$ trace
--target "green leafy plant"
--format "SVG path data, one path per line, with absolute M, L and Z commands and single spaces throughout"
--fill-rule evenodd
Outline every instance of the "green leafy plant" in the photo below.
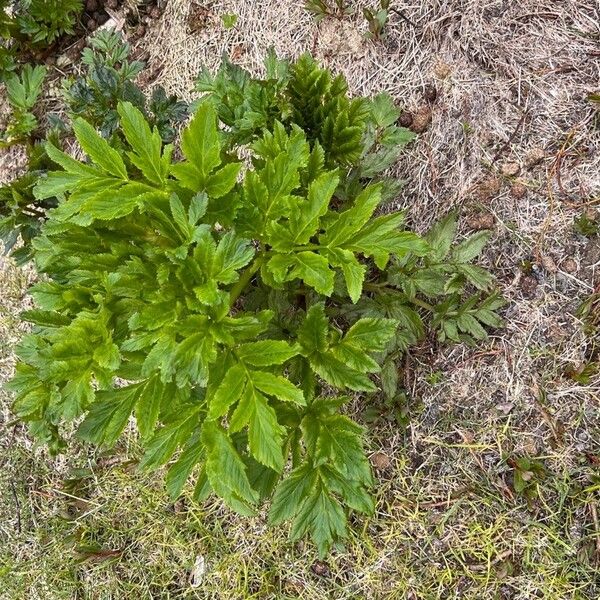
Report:
M 333 17 L 339 19 L 341 19 L 354 13 L 354 9 L 347 0 L 334 0 L 331 2 L 328 0 L 307 0 L 305 4 L 306 10 L 313 15 L 317 23 L 327 17 Z
M 38 235 L 45 218 L 47 210 L 56 206 L 59 200 L 55 197 L 49 197 L 43 200 L 39 200 L 34 197 L 33 189 L 40 178 L 44 176 L 53 164 L 48 157 L 43 143 L 36 143 L 29 148 L 27 169 L 25 173 L 9 183 L 0 187 L 0 238 L 6 253 L 10 252 L 13 259 L 19 264 L 23 264 L 30 260 L 32 251 L 31 244 L 32 239 Z M 48 135 L 54 144 L 58 144 L 58 134 L 55 130 Z M 20 240 L 22 244 L 16 244 Z
M 27 36 L 29 43 L 34 46 L 47 46 L 51 44 L 64 34 L 73 34 L 76 21 L 83 8 L 82 0 L 21 0 L 16 3 L 15 9 L 16 19 L 21 34 Z
M 117 108 L 124 145 L 112 147 L 89 123 L 78 117 L 72 128 L 89 161 L 77 161 L 49 143 L 45 152 L 62 168 L 39 180 L 34 191 L 37 200 L 62 198 L 33 244 L 37 268 L 47 277 L 30 290 L 38 308 L 23 314 L 36 328 L 20 344 L 16 374 L 10 386 L 16 393 L 14 413 L 30 424 L 32 433 L 56 452 L 64 446 L 65 426 L 83 417 L 77 432 L 84 440 L 111 447 L 134 414 L 145 448 L 141 469 L 169 464 L 165 482 L 172 497 L 178 497 L 192 472 L 196 472 L 194 497 L 199 500 L 214 492 L 232 509 L 248 516 L 270 497 L 269 522 L 274 525 L 290 520 L 292 539 L 310 535 L 322 555 L 347 533 L 347 512 L 370 513 L 373 509 L 371 468 L 363 450 L 363 429 L 342 412 L 350 393 L 375 394 L 384 368 L 432 322 L 442 339 L 481 338 L 484 334 L 479 323 L 501 324 L 489 299 L 466 289 L 467 285 L 488 290 L 492 278 L 470 263 L 486 241 L 479 233 L 453 247 L 454 214 L 423 238 L 405 229 L 403 213 L 380 213 L 384 183 L 353 176 L 372 153 L 369 131 L 377 124 L 378 102 L 347 98 L 344 80 L 324 76 L 316 64 L 305 56 L 293 64 L 271 63 L 282 76 L 262 85 L 267 113 L 253 121 L 243 101 L 221 101 L 214 89 L 198 106 L 180 141 L 181 161 L 135 106 L 122 101 Z M 282 121 L 269 111 L 281 103 L 288 117 Z M 230 84 L 234 92 L 250 82 L 241 76 Z M 393 394 L 394 382 L 385 374 L 386 394 Z M 422 296 L 442 298 L 436 305 L 425 301 Z M 228 88 L 221 71 L 217 83 Z M 239 155 L 250 156 L 245 166 Z
M 391 2 L 388 0 L 379 0 L 379 9 L 375 11 L 368 8 L 363 8 L 363 14 L 368 23 L 369 30 L 366 35 L 367 39 L 380 40 L 384 37 L 387 24 L 389 20 L 390 14 L 389 6 Z
M 143 112 L 152 126 L 157 126 L 163 140 L 168 142 L 174 138 L 176 125 L 184 121 L 188 113 L 187 104 L 172 95 L 168 96 L 162 87 L 154 88 L 149 104 L 141 90 L 134 81 L 144 68 L 143 61 L 129 61 L 130 47 L 123 39 L 120 33 L 108 28 L 97 32 L 90 40 L 89 45 L 82 53 L 82 62 L 87 68 L 87 74 L 74 80 L 66 80 L 63 84 L 64 96 L 71 114 L 82 117 L 99 129 L 104 137 L 109 138 L 114 134 L 118 126 L 117 104 L 121 101 L 128 101 Z
M 507 461 L 513 472 L 513 485 L 515 492 L 526 497 L 528 501 L 532 501 L 536 499 L 538 495 L 538 485 L 540 481 L 544 479 L 547 473 L 543 462 L 537 459 L 533 459 L 528 457 L 519 457 L 517 458 L 511 458 Z
M 600 219 L 596 215 L 584 213 L 574 219 L 574 227 L 577 233 L 586 237 L 591 237 L 599 234 L 600 228 Z
M 0 139 L 0 146 L 5 147 L 28 140 L 31 135 L 38 127 L 38 122 L 32 111 L 42 91 L 43 82 L 46 75 L 46 67 L 25 65 L 18 75 L 12 74 L 5 81 L 8 101 L 12 111 L 7 127 Z
M 238 16 L 234 13 L 224 13 L 221 18 L 222 20 L 223 25 L 225 29 L 230 29 L 234 28 L 237 23 L 238 19 Z

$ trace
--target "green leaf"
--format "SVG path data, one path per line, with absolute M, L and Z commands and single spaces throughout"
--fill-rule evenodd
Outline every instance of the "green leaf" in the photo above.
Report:
M 278 365 L 283 363 L 295 356 L 300 352 L 300 347 L 296 344 L 292 345 L 287 342 L 280 340 L 260 340 L 262 341 L 246 343 L 240 346 L 236 349 L 236 353 L 240 360 L 248 364 L 256 366 L 263 366 Z
M 274 277 L 277 282 L 291 281 L 297 278 L 303 281 L 318 292 L 329 297 L 333 293 L 334 281 L 334 272 L 330 269 L 328 260 L 317 253 L 310 251 L 304 251 L 291 255 L 277 254 L 270 259 L 268 266 Z
M 226 414 L 230 407 L 241 397 L 246 381 L 246 370 L 242 364 L 237 363 L 228 370 L 219 386 L 217 388 L 214 394 L 209 400 L 209 408 L 208 417 L 211 419 L 216 419 Z
M 126 139 L 133 151 L 128 153 L 129 158 L 135 166 L 139 168 L 147 180 L 161 187 L 165 185 L 170 165 L 169 154 L 161 155 L 162 141 L 157 128 L 151 129 L 142 112 L 129 102 L 119 102 L 117 110 L 121 118 L 121 125 Z
M 214 421 L 207 421 L 203 424 L 201 438 L 206 448 L 207 455 L 206 464 L 206 473 L 211 486 L 220 497 L 235 510 L 240 510 L 240 503 L 250 509 L 249 505 L 258 501 L 258 495 L 250 485 L 244 464 L 223 428 Z
M 286 402 L 291 402 L 300 405 L 306 404 L 302 391 L 284 377 L 274 375 L 270 373 L 262 371 L 252 371 L 250 378 L 251 384 L 267 395 L 274 396 L 280 400 Z
M 147 439 L 154 431 L 157 422 L 161 404 L 165 391 L 165 387 L 158 376 L 149 379 L 142 385 L 135 407 L 135 414 L 138 428 L 143 439 Z
M 242 165 L 242 163 L 231 163 L 226 165 L 207 178 L 205 185 L 206 192 L 213 199 L 218 199 L 230 192 L 235 184 Z
M 383 351 L 390 340 L 395 335 L 398 324 L 397 320 L 378 318 L 363 318 L 356 322 L 343 337 L 344 343 L 355 345 L 363 350 L 371 352 L 379 352 Z
M 181 454 L 175 463 L 171 465 L 166 475 L 166 488 L 172 500 L 175 500 L 180 494 L 195 465 L 201 461 L 204 455 L 204 446 L 200 441 L 199 436 L 195 435 L 191 440 L 187 447 Z
M 253 457 L 262 464 L 278 472 L 283 471 L 284 461 L 282 450 L 285 429 L 278 424 L 276 414 L 263 395 L 248 386 L 246 393 L 248 397 L 247 402 L 251 404 L 253 408 L 248 427 L 248 436 L 250 451 Z
M 287 478 L 282 480 L 276 488 L 269 512 L 269 524 L 276 525 L 291 518 L 295 515 L 317 481 L 316 476 L 316 470 L 311 469 L 309 463 L 304 463 L 292 471 Z
M 171 170 L 184 186 L 194 191 L 201 191 L 205 186 L 212 170 L 221 164 L 220 153 L 220 145 L 217 127 L 217 117 L 214 107 L 208 102 L 202 102 L 196 111 L 189 125 L 182 133 L 181 146 L 183 154 L 188 161 L 174 165 Z
M 166 425 L 156 433 L 150 440 L 146 447 L 146 451 L 139 465 L 140 469 L 154 469 L 166 463 L 180 446 L 188 439 L 192 431 L 199 423 L 198 413 L 198 408 L 194 408 L 190 413 L 179 420 Z
M 298 341 L 303 348 L 307 353 L 318 352 L 324 352 L 327 348 L 327 337 L 329 329 L 329 321 L 325 313 L 324 304 L 314 304 L 307 312 L 306 317 L 298 331 Z
M 452 211 L 443 219 L 437 222 L 429 231 L 425 237 L 431 249 L 433 261 L 441 261 L 448 256 L 453 241 L 456 234 L 457 222 L 457 217 L 456 212 Z
M 128 176 L 125 165 L 117 150 L 113 149 L 104 138 L 99 135 L 91 125 L 81 118 L 76 118 L 73 123 L 73 129 L 78 141 L 82 148 L 91 159 L 106 172 L 120 179 L 127 180 Z
M 451 254 L 452 261 L 459 263 L 467 263 L 471 261 L 479 255 L 492 235 L 489 231 L 481 231 L 472 235 L 456 246 L 454 248 Z
M 320 237 L 320 244 L 326 246 L 333 248 L 341 245 L 345 243 L 367 223 L 381 200 L 381 185 L 377 184 L 368 186 L 359 194 L 351 208 L 339 214 L 335 220 L 329 225 L 324 235 Z
M 96 400 L 92 405 L 88 414 L 79 427 L 78 434 L 83 440 L 97 444 L 105 444 L 112 447 L 125 427 L 133 410 L 139 390 L 139 385 L 135 384 L 109 391 L 97 392 Z
M 360 263 L 351 251 L 339 248 L 334 248 L 328 252 L 329 260 L 333 265 L 342 269 L 348 292 L 352 302 L 357 303 L 362 294 L 363 285 L 366 272 L 366 266 Z

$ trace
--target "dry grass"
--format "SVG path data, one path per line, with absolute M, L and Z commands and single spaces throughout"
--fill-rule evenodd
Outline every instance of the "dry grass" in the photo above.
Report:
M 168 505 L 160 476 L 139 475 L 132 466 L 139 454 L 132 432 L 112 458 L 78 447 L 71 458 L 52 461 L 42 450 L 34 450 L 21 427 L 8 426 L 9 414 L 5 407 L 0 476 L 1 598 L 64 598 L 343 598 L 431 600 L 444 598 L 590 600 L 600 597 L 600 381 L 598 374 L 585 386 L 564 375 L 589 361 L 597 340 L 585 335 L 574 310 L 600 282 L 599 242 L 576 234 L 572 219 L 600 202 L 600 133 L 585 95 L 600 88 L 599 9 L 596 1 L 427 0 L 400 5 L 412 24 L 393 14 L 385 42 L 367 42 L 361 13 L 342 22 L 330 19 L 316 26 L 299 1 L 283 0 L 213 2 L 190 33 L 190 1 L 170 0 L 162 18 L 145 39 L 153 80 L 186 97 L 201 64 L 214 68 L 225 50 L 243 66 L 257 71 L 269 45 L 284 55 L 311 50 L 328 66 L 347 75 L 352 91 L 366 95 L 386 89 L 410 112 L 431 110 L 431 123 L 396 168 L 409 181 L 398 203 L 421 231 L 453 205 L 461 209 L 467 230 L 481 214 L 493 214 L 495 235 L 485 257 L 508 301 L 507 328 L 479 348 L 422 346 L 411 354 L 405 374 L 410 421 L 405 431 L 385 419 L 376 425 L 369 441 L 372 452 L 383 452 L 391 464 L 377 471 L 378 512 L 372 519 L 356 521 L 349 544 L 333 554 L 321 576 L 312 547 L 287 543 L 284 531 L 267 530 L 263 517 L 241 521 L 216 503 L 199 506 L 185 500 Z M 12 363 L 11 350 L 22 329 L 16 318 L 29 277 L 4 261 L 0 269 L 0 377 L 8 377 Z M 531 502 L 513 492 L 511 458 L 536 457 L 547 470 Z M 190 578 L 201 555 L 207 570 L 196 588 Z M 238 14 L 237 27 L 225 31 L 219 17 L 226 12 Z M 438 88 L 437 100 L 429 105 L 421 91 L 427 83 Z

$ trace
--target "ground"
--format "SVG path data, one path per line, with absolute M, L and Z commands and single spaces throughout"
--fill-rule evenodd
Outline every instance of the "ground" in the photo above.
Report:
M 138 45 L 149 59 L 148 86 L 158 83 L 187 98 L 202 64 L 214 69 L 224 51 L 243 67 L 258 70 L 269 46 L 284 55 L 311 51 L 327 66 L 346 75 L 354 94 L 388 91 L 413 116 L 413 127 L 422 131 L 395 170 L 407 183 L 397 202 L 420 232 L 453 207 L 460 209 L 463 233 L 486 226 L 494 232 L 484 258 L 506 300 L 506 327 L 475 348 L 425 343 L 408 355 L 403 376 L 408 398 L 400 416 L 387 413 L 369 427 L 367 442 L 376 477 L 377 512 L 370 518 L 354 519 L 350 540 L 320 563 L 311 544 L 289 544 L 286 529 L 268 529 L 263 513 L 252 520 L 238 518 L 216 502 L 196 505 L 187 496 L 173 504 L 164 493 L 162 474 L 141 474 L 135 469 L 140 453 L 133 429 L 109 455 L 76 444 L 69 457 L 50 458 L 42 448 L 34 448 L 25 430 L 11 419 L 9 393 L 2 392 L 0 459 L 0 593 L 1 599 L 245 598 L 431 599 L 595 599 L 600 597 L 600 381 L 597 373 L 586 380 L 572 375 L 597 359 L 598 336 L 584 328 L 576 309 L 600 284 L 599 238 L 581 236 L 573 220 L 600 203 L 600 130 L 596 111 L 586 97 L 600 88 L 600 17 L 596 0 L 428 0 L 399 3 L 382 41 L 367 41 L 360 9 L 344 20 L 326 19 L 317 25 L 298 0 L 214 1 L 201 6 L 182 0 L 171 0 Z M 24 329 L 17 318 L 35 274 L 0 258 L 0 379 L 9 378 L 14 361 L 11 351 Z M 4 179 L 13 175 L 14 156 L 0 156 Z M 530 495 L 515 492 L 514 478 L 524 472 Z M 226 30 L 220 17 L 227 12 L 238 15 L 236 27 Z M 368 401 L 357 399 L 351 410 L 361 420 Z

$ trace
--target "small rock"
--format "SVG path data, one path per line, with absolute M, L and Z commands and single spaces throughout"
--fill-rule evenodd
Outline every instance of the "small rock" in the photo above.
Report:
M 403 127 L 410 128 L 413 122 L 413 117 L 411 113 L 407 111 L 404 111 L 400 116 L 398 121 L 399 125 Z
M 423 133 L 427 129 L 431 122 L 432 118 L 432 112 L 430 106 L 422 106 L 417 110 L 413 116 L 412 123 L 410 129 L 416 133 Z
M 559 270 L 558 269 L 555 262 L 550 256 L 544 255 L 541 258 L 541 264 L 543 268 L 547 271 L 551 273 L 555 273 Z
M 536 278 L 531 275 L 527 275 L 521 279 L 521 288 L 523 293 L 526 298 L 531 298 L 535 297 L 536 291 L 538 286 L 538 282 Z
M 479 230 L 492 229 L 495 224 L 495 220 L 494 216 L 490 213 L 482 213 L 480 214 L 472 215 L 467 222 L 469 226 L 472 230 Z
M 311 569 L 313 573 L 321 577 L 330 577 L 331 573 L 329 566 L 323 561 L 317 560 L 311 565 Z
M 437 98 L 437 91 L 436 87 L 432 84 L 426 84 L 424 87 L 423 91 L 423 95 L 424 99 L 431 103 L 435 102 Z
M 149 16 L 153 19 L 155 20 L 159 19 L 161 15 L 161 11 L 157 6 L 153 6 L 150 10 L 149 12 Z
M 524 198 L 527 192 L 527 188 L 522 181 L 516 180 L 510 188 L 510 192 L 513 197 L 517 199 L 521 199 Z
M 525 159 L 525 166 L 529 169 L 538 164 L 545 158 L 546 154 L 542 148 L 536 147 L 530 151 L 527 155 Z
M 86 24 L 87 29 L 91 31 L 95 30 L 98 26 L 98 25 L 97 21 L 93 18 L 89 18 Z
M 496 196 L 499 192 L 501 188 L 501 183 L 500 179 L 494 176 L 489 176 L 483 180 L 476 186 L 475 191 L 475 196 L 481 201 L 486 201 L 491 199 Z
M 51 66 L 55 64 L 56 64 L 56 58 L 53 56 L 50 56 L 46 57 L 45 61 L 44 61 L 46 65 Z
M 380 470 L 384 470 L 388 468 L 391 464 L 390 458 L 386 454 L 382 452 L 375 452 L 371 457 L 371 462 L 374 468 Z
M 509 177 L 514 177 L 518 175 L 520 171 L 520 167 L 518 163 L 514 162 L 511 162 L 502 164 L 501 171 L 502 175 Z
M 91 13 L 93 13 L 98 10 L 98 1 L 96 0 L 87 0 L 85 4 L 85 8 L 86 12 Z
M 578 266 L 576 261 L 572 258 L 567 258 L 562 262 L 561 267 L 561 269 L 565 272 L 570 274 L 574 273 L 578 270 Z

